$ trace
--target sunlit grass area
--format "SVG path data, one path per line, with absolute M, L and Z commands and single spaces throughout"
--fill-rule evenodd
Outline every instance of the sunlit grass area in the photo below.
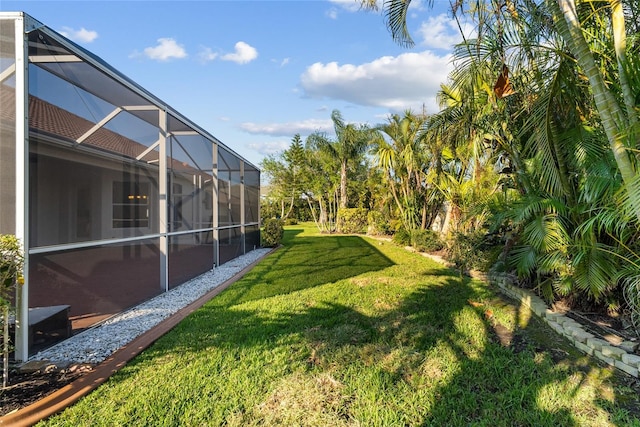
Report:
M 258 425 L 357 426 L 465 426 L 469 425 L 506 426 L 640 425 L 625 408 L 624 391 L 613 372 L 572 350 L 555 333 L 521 311 L 518 306 L 499 299 L 491 288 L 387 242 L 356 236 L 318 235 L 312 227 L 296 226 L 286 230 L 284 246 L 267 257 L 245 277 L 190 316 L 86 398 L 44 424 L 80 426 L 113 425 L 183 426 L 210 425 L 249 426 Z

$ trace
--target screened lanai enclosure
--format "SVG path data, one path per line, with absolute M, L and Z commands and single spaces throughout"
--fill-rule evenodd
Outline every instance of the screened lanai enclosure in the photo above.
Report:
M 260 246 L 259 205 L 260 171 L 220 141 L 105 62 L 24 13 L 0 12 L 0 234 L 15 234 L 25 246 L 25 284 L 19 287 L 16 297 L 15 332 L 15 360 L 25 360 L 36 351 L 181 284 Z

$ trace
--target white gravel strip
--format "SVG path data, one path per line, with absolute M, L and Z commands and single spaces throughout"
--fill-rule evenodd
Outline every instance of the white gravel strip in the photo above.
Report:
M 266 255 L 272 249 L 257 249 L 232 260 L 173 289 L 126 311 L 112 317 L 102 323 L 38 353 L 31 357 L 29 361 L 47 361 L 53 363 L 84 363 L 97 364 L 103 361 L 116 351 L 176 312 L 185 307 L 224 282 L 254 262 Z

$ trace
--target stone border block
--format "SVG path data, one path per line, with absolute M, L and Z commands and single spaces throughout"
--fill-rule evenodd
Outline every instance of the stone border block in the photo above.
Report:
M 565 317 L 564 315 L 558 312 L 555 312 L 547 308 L 544 313 L 544 317 L 547 319 L 553 320 L 557 322 L 561 317 Z
M 594 354 L 594 349 L 586 345 L 581 342 L 577 341 L 576 341 L 572 344 L 581 351 L 589 355 L 593 356 Z
M 622 349 L 629 353 L 633 353 L 637 350 L 639 345 L 638 342 L 628 341 L 624 341 L 618 346 Z
M 635 377 L 638 377 L 638 368 L 633 366 L 630 366 L 620 361 L 616 360 L 614 366 L 619 369 Z
M 622 360 L 622 355 L 627 353 L 623 350 L 619 348 L 611 346 L 603 346 L 602 350 L 601 351 L 603 355 L 607 357 L 611 357 L 620 360 Z
M 608 342 L 602 339 L 598 338 L 589 338 L 591 339 L 587 339 L 587 345 L 594 349 L 595 350 L 601 351 L 604 346 L 608 346 L 609 344 Z
M 601 351 L 595 350 L 594 351 L 594 356 L 600 360 L 612 366 L 615 366 L 615 359 L 605 356 Z
M 497 282 L 505 294 L 519 301 L 544 321 L 555 331 L 569 340 L 575 348 L 588 355 L 592 356 L 609 365 L 637 378 L 640 378 L 640 357 L 625 350 L 633 348 L 633 344 L 621 348 L 604 339 L 598 338 L 585 330 L 579 322 L 561 313 L 555 312 L 549 309 L 542 299 L 527 290 L 518 287 L 502 276 Z
M 622 362 L 626 364 L 640 368 L 640 356 L 633 354 L 623 354 L 622 357 Z
M 563 333 L 564 329 L 561 324 L 557 323 L 553 321 L 547 321 L 547 323 L 556 333 L 561 334 Z
M 577 342 L 586 343 L 589 338 L 594 338 L 596 337 L 592 334 L 583 330 L 574 330 L 573 335 Z

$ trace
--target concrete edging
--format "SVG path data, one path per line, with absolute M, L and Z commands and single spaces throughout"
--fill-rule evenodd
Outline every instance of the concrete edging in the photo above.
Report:
M 634 377 L 639 378 L 640 364 L 640 356 L 629 352 L 622 347 L 626 346 L 632 347 L 635 343 L 623 341 L 617 346 L 586 331 L 581 324 L 563 314 L 550 310 L 542 299 L 528 290 L 515 286 L 509 276 L 493 274 L 483 278 L 493 284 L 497 285 L 504 294 L 520 302 L 527 307 L 555 331 L 566 338 L 580 351 L 593 357 Z

